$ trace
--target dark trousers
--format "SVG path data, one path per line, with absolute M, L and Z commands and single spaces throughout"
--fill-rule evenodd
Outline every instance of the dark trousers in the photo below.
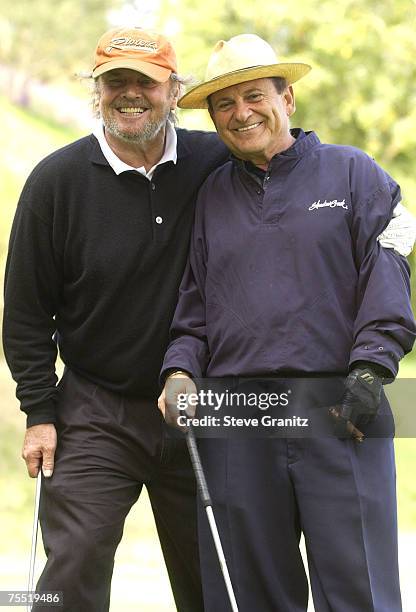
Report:
M 58 444 L 54 474 L 51 479 L 43 479 L 40 518 L 47 563 L 37 585 L 39 591 L 52 590 L 63 591 L 63 612 L 104 612 L 109 609 L 111 580 L 116 549 L 122 535 L 125 518 L 145 485 L 148 491 L 162 548 L 177 608 L 180 612 L 202 612 L 203 608 L 197 543 L 195 485 L 184 438 L 169 437 L 155 401 L 133 401 L 109 392 L 67 370 L 61 383 L 58 410 Z M 33 606 L 36 612 L 46 607 Z
M 199 445 L 217 520 L 240 612 L 307 612 L 308 586 L 298 544 L 301 532 L 305 537 L 312 590 L 316 612 L 401 612 L 401 604 L 398 570 L 394 451 L 392 439 L 379 438 L 367 439 L 360 445 L 350 440 L 323 437 L 298 439 L 201 439 Z M 206 612 L 227 612 L 231 610 L 218 565 L 204 510 L 200 508 L 199 532 L 202 577 Z

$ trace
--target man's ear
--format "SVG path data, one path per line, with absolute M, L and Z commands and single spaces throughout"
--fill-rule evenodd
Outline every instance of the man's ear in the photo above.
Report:
M 291 85 L 287 87 L 283 93 L 283 97 L 285 101 L 286 107 L 286 113 L 288 117 L 289 117 L 294 114 L 296 110 L 295 97 L 293 89 Z
M 97 77 L 99 78 L 94 79 L 92 89 L 92 105 L 93 113 L 95 117 L 100 117 L 100 110 L 101 88 L 101 76 Z
M 181 94 L 181 84 L 177 81 L 176 80 L 172 82 L 171 83 L 170 99 L 171 98 L 170 110 L 174 111 L 177 107 L 178 100 Z
M 215 127 L 216 127 L 214 116 L 214 114 L 211 102 L 210 101 L 208 97 L 207 101 L 208 107 L 208 111 L 211 119 Z
M 180 87 L 179 83 L 175 83 L 175 85 L 172 89 L 171 94 L 171 101 L 170 108 L 172 111 L 176 110 L 180 92 Z

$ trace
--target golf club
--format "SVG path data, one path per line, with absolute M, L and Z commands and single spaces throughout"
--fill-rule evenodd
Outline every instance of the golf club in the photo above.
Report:
M 34 590 L 34 577 L 37 541 L 39 510 L 41 487 L 41 469 L 39 469 L 36 482 L 35 500 L 34 509 L 34 513 L 32 533 L 32 537 L 31 552 L 29 573 L 28 588 L 28 597 L 30 598 Z M 31 612 L 32 607 L 33 603 L 29 603 L 27 607 L 27 612 Z
M 191 424 L 186 434 L 186 440 L 196 480 L 200 497 L 204 507 L 205 507 L 210 528 L 224 580 L 232 610 L 234 612 L 238 612 L 238 608 L 230 577 L 220 538 L 212 508 L 212 504 L 205 476 L 197 447 L 195 436 Z

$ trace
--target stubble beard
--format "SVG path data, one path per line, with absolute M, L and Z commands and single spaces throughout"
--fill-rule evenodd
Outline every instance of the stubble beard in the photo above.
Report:
M 159 133 L 164 127 L 168 119 L 169 113 L 167 112 L 165 116 L 156 120 L 148 120 L 141 128 L 136 131 L 125 131 L 120 128 L 116 119 L 109 117 L 102 117 L 105 130 L 113 136 L 125 142 L 143 145 L 156 138 Z

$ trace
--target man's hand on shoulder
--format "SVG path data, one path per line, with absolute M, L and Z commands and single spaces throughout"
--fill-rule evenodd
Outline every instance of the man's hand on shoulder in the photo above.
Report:
M 379 235 L 377 239 L 382 247 L 393 249 L 406 258 L 413 249 L 416 237 L 416 220 L 412 214 L 399 202 L 394 209 L 393 216 L 385 230 Z
M 195 405 L 189 404 L 188 399 L 191 394 L 196 394 L 196 388 L 195 384 L 187 372 L 180 371 L 175 371 L 167 377 L 164 388 L 158 400 L 158 405 L 159 409 L 162 413 L 167 424 L 186 432 L 188 427 L 180 425 L 178 419 L 181 415 L 192 417 L 195 415 Z
M 22 458 L 25 460 L 29 476 L 33 478 L 37 477 L 40 468 L 42 468 L 43 474 L 46 478 L 52 476 L 54 465 L 54 458 L 57 442 L 57 435 L 55 426 L 50 423 L 46 424 L 40 424 L 29 427 L 26 431 L 22 453 Z

